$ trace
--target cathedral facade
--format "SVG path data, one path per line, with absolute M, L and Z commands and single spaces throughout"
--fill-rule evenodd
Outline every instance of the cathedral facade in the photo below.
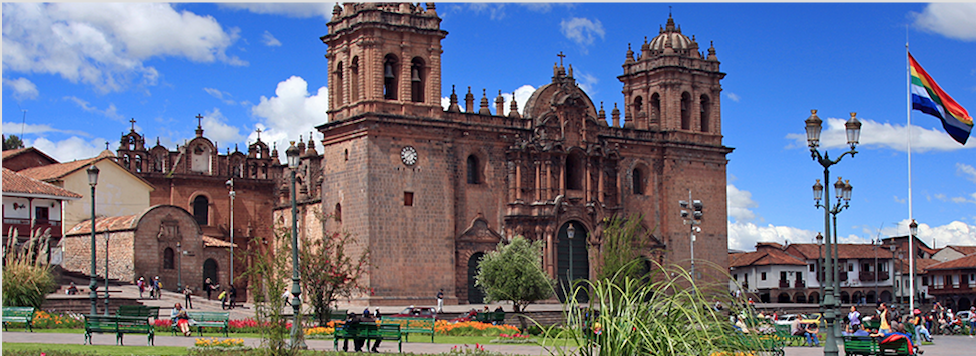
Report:
M 722 144 L 720 99 L 722 74 L 713 46 L 700 53 L 697 41 L 684 35 L 670 17 L 654 39 L 642 45 L 638 54 L 628 48 L 619 79 L 623 86 L 623 114 L 614 104 L 609 122 L 602 103 L 596 105 L 576 83 L 571 65 L 553 65 L 551 82 L 535 90 L 520 113 L 513 98 L 508 116 L 504 115 L 505 103 L 500 94 L 491 105 L 484 89 L 478 106 L 469 87 L 462 103 L 452 88 L 450 108 L 441 108 L 441 40 L 447 37 L 433 4 L 337 4 L 322 40 L 327 46 L 330 96 L 329 121 L 316 129 L 323 135 L 321 154 L 307 155 L 298 177 L 319 193 L 310 198 L 321 212 L 335 217 L 323 221 L 321 229 L 350 232 L 371 255 L 371 271 L 364 282 L 370 292 L 358 301 L 373 305 L 397 305 L 431 303 L 438 289 L 444 289 L 448 303 L 480 303 L 484 297 L 473 285 L 478 260 L 500 242 L 517 235 L 545 242 L 543 269 L 555 278 L 594 278 L 598 270 L 606 219 L 640 215 L 649 240 L 643 255 L 651 261 L 688 265 L 691 257 L 727 268 L 726 155 L 733 150 Z M 679 202 L 692 196 L 703 203 L 703 214 L 692 253 L 691 228 L 680 214 Z

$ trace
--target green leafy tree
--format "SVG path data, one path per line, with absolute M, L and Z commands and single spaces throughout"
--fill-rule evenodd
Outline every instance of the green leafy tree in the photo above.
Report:
M 50 228 L 43 230 L 39 229 L 33 231 L 27 242 L 20 246 L 16 245 L 17 238 L 9 238 L 3 252 L 4 265 L 2 273 L 2 306 L 18 306 L 40 308 L 46 298 L 46 295 L 56 290 L 57 284 L 48 264 L 48 242 L 50 238 Z M 10 228 L 7 236 L 17 236 L 17 229 Z
M 520 313 L 530 304 L 536 301 L 550 298 L 553 294 L 556 281 L 548 276 L 542 269 L 542 261 L 543 241 L 531 242 L 523 236 L 516 236 L 507 244 L 500 242 L 495 251 L 490 251 L 479 261 L 476 279 L 476 286 L 485 290 L 487 302 L 505 300 L 513 302 L 514 313 Z M 526 320 L 520 314 L 519 319 L 523 330 L 527 329 Z
M 25 147 L 22 141 L 19 137 L 15 135 L 11 135 L 3 140 L 3 145 L 2 149 L 5 150 L 24 148 Z
M 281 298 L 281 293 L 291 286 L 292 269 L 291 258 L 291 234 L 289 229 L 282 227 L 275 229 L 273 242 L 268 248 L 263 250 L 257 247 L 262 245 L 264 241 L 259 237 L 254 237 L 251 242 L 252 248 L 247 252 L 250 261 L 250 265 L 244 275 L 249 281 L 250 288 L 249 293 L 253 295 L 255 306 L 255 317 L 260 327 L 261 342 L 263 347 L 259 350 L 268 355 L 279 356 L 287 356 L 298 355 L 299 349 L 290 345 L 290 325 L 291 317 L 283 313 L 284 302 Z M 304 339 L 304 332 L 300 332 L 297 337 Z M 299 323 L 303 313 L 299 313 Z M 289 305 L 287 309 L 292 310 Z
M 645 258 L 641 254 L 646 248 L 649 237 L 649 232 L 645 232 L 640 223 L 643 219 L 642 215 L 635 214 L 626 219 L 616 216 L 605 219 L 606 227 L 603 232 L 602 268 L 597 278 L 602 280 L 610 278 L 621 279 L 627 277 L 634 279 L 645 278 L 644 263 Z
M 306 236 L 302 238 L 299 261 L 303 290 L 315 312 L 319 325 L 323 325 L 329 321 L 332 305 L 341 297 L 348 297 L 357 292 L 362 292 L 366 289 L 361 283 L 361 279 L 368 271 L 369 250 L 364 248 L 358 253 L 349 253 L 357 243 L 349 233 L 327 232 L 319 239 L 312 239 Z

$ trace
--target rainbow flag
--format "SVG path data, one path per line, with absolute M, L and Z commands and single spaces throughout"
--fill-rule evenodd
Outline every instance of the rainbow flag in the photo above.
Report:
M 973 127 L 973 119 L 966 110 L 941 89 L 938 85 L 917 62 L 909 53 L 911 80 L 910 88 L 911 92 L 912 108 L 936 117 L 940 118 L 947 133 L 955 140 L 964 146 Z

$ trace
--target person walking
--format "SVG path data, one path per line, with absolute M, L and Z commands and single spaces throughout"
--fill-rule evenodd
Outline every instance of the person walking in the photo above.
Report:
M 443 289 L 440 289 L 436 296 L 437 302 L 437 313 L 443 313 L 443 300 L 444 296 Z
M 214 289 L 214 285 L 211 279 L 210 278 L 206 278 L 204 285 L 204 289 L 206 293 L 208 302 L 210 299 L 211 301 L 211 296 L 212 292 Z
M 138 281 L 137 280 L 137 284 L 139 291 L 139 298 L 143 300 L 143 294 L 146 288 L 146 283 L 143 277 L 140 277 Z
M 153 282 L 152 286 L 153 290 L 153 295 L 150 296 L 153 297 L 158 300 L 161 296 L 160 297 L 161 289 L 161 283 L 159 279 L 159 276 L 155 276 Z
M 226 310 L 227 294 L 228 294 L 226 290 L 221 289 L 221 291 L 218 296 L 218 298 L 221 302 L 221 304 L 222 310 Z
M 192 297 L 191 299 L 192 294 L 192 290 L 190 286 L 186 285 L 183 289 L 183 293 L 185 297 L 185 305 L 186 303 L 188 309 L 193 309 L 192 304 Z
M 230 290 L 228 294 L 229 303 L 229 307 L 230 309 L 234 309 L 235 303 L 236 303 L 237 293 L 236 287 L 233 285 L 231 285 Z
M 970 309 L 969 320 L 970 327 L 969 329 L 970 333 L 969 337 L 974 339 L 974 333 L 976 333 L 976 306 L 972 306 Z

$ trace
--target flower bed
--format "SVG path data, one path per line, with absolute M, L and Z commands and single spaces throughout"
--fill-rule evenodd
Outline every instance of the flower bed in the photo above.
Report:
M 335 327 L 314 327 L 312 328 L 306 328 L 304 331 L 307 338 L 312 339 L 320 339 L 331 338 L 335 331 Z
M 537 339 L 530 338 L 530 335 L 523 335 L 518 333 L 512 334 L 504 334 L 498 334 L 498 337 L 490 341 L 491 343 L 514 344 L 532 344 L 537 343 Z
M 81 316 L 73 313 L 56 313 L 41 311 L 36 311 L 34 315 L 32 326 L 33 328 L 44 329 L 67 328 L 83 328 L 83 320 Z
M 244 340 L 240 338 L 219 339 L 215 337 L 208 338 L 196 338 L 194 347 L 189 349 L 204 350 L 238 351 L 246 351 L 252 349 L 244 345 Z
M 480 322 L 472 321 L 453 323 L 453 324 L 446 321 L 436 321 L 434 329 L 435 332 L 442 335 L 459 336 L 497 336 L 501 334 L 516 334 L 520 331 L 516 327 L 509 325 L 494 325 Z

